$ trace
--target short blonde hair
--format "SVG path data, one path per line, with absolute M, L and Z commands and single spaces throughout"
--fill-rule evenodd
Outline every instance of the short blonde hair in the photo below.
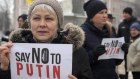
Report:
M 44 4 L 40 4 L 36 6 L 35 6 L 31 13 L 32 16 L 32 12 L 33 13 L 39 10 L 46 10 L 54 16 L 58 17 L 57 16 L 56 13 L 52 7 L 48 5 Z

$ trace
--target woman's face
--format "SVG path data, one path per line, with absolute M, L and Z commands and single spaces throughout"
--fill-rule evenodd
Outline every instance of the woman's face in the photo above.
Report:
M 104 26 L 106 24 L 107 18 L 107 11 L 108 10 L 104 9 L 102 10 L 95 15 L 92 19 L 92 21 L 95 25 L 99 25 Z
M 24 20 L 21 18 L 19 18 L 18 21 L 19 28 L 23 28 L 22 27 L 24 23 Z
M 33 37 L 39 42 L 49 42 L 53 40 L 57 35 L 58 25 L 58 21 L 57 16 L 52 14 L 47 11 L 49 10 L 44 9 L 46 10 L 37 10 L 33 12 L 32 12 L 30 20 L 31 29 L 33 34 Z
M 136 29 L 135 28 L 131 28 L 130 31 L 131 37 L 135 37 L 140 34 L 140 32 Z

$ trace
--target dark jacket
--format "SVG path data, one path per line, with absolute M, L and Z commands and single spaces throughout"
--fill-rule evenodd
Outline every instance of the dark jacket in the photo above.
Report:
M 60 44 L 64 43 L 68 43 L 73 44 L 73 47 L 75 47 L 73 51 L 73 57 L 72 70 L 72 74 L 78 78 L 79 79 L 93 79 L 92 76 L 90 65 L 88 61 L 88 59 L 89 61 L 88 56 L 84 48 L 82 48 L 82 43 L 83 45 L 82 41 L 84 42 L 85 41 L 80 39 L 84 39 L 85 38 L 81 36 L 77 36 L 81 34 L 82 33 L 76 34 L 74 34 L 78 32 L 73 31 L 75 33 L 69 32 L 72 34 L 68 34 L 67 37 L 66 39 L 65 37 L 65 42 L 61 40 L 63 40 L 61 37 L 61 39 L 59 38 L 58 40 L 58 38 L 53 41 L 52 43 L 62 43 Z M 11 38 L 10 40 L 15 43 L 36 43 L 36 42 L 33 38 L 33 36 L 30 30 L 19 30 L 14 32 L 13 32 L 10 37 Z M 0 79 L 11 79 L 10 76 L 10 70 L 9 72 L 10 68 L 8 71 L 4 71 L 0 70 Z M 74 36 L 76 36 L 76 38 L 72 37 L 74 38 L 69 37 L 69 35 Z M 78 39 L 77 42 L 73 39 Z M 77 31 L 79 32 L 81 31 Z
M 93 57 L 94 59 L 94 54 L 92 54 L 96 52 L 93 52 L 93 49 L 97 47 L 95 46 L 101 45 L 102 39 L 105 38 L 110 38 L 110 34 L 112 38 L 113 37 L 111 33 L 111 29 L 110 31 L 106 29 L 108 28 L 104 27 L 102 31 L 97 28 L 88 20 L 86 20 L 86 21 L 82 26 L 82 27 L 85 32 L 86 39 L 84 45 L 84 46 L 88 53 L 90 59 L 90 63 L 93 73 L 94 79 L 118 79 L 118 77 L 115 71 L 115 68 L 117 64 L 115 59 L 97 60 L 99 61 L 94 62 Z
M 136 18 L 132 16 L 130 19 L 131 20 L 122 20 L 124 21 L 120 23 L 118 27 L 118 32 L 117 37 L 123 37 L 124 36 L 126 44 L 127 43 L 131 42 L 130 41 L 130 27 L 133 22 L 137 21 L 137 19 Z
M 130 27 L 132 23 L 137 21 L 137 18 L 133 16 L 129 19 L 131 20 L 122 20 L 124 21 L 120 23 L 118 27 L 118 32 L 117 37 L 124 37 L 125 41 L 125 43 L 130 43 Z M 126 67 L 127 68 L 126 64 L 127 66 L 127 62 L 126 57 L 128 52 L 125 51 L 124 58 L 126 62 L 125 61 L 126 65 L 125 63 L 125 69 Z M 127 70 L 128 69 L 126 69 L 126 70 Z

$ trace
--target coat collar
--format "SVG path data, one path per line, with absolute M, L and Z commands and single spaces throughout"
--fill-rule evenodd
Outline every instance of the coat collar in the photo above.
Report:
M 61 37 L 62 36 L 59 36 L 51 42 L 54 43 L 56 43 L 59 44 L 57 43 L 62 44 L 73 44 L 73 48 L 76 49 L 80 49 L 78 48 L 82 47 L 83 44 L 85 39 L 85 35 L 83 30 L 78 26 L 72 24 L 68 24 L 64 26 L 64 30 L 67 30 L 67 34 Z M 33 37 L 32 33 L 30 29 L 20 29 L 13 31 L 10 35 L 10 40 L 15 43 L 36 43 L 36 42 L 33 38 Z

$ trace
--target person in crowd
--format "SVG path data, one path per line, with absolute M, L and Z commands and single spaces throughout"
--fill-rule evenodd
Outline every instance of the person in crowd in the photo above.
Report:
M 18 19 L 18 28 L 26 29 L 30 29 L 29 28 L 27 20 L 27 14 L 23 14 L 19 16 Z M 1 40 L 4 41 L 4 42 L 9 40 L 9 34 L 13 31 L 11 30 L 7 30 L 3 33 L 5 34 L 3 35 Z
M 127 62 L 126 58 L 128 51 L 128 49 L 130 41 L 130 27 L 132 23 L 137 21 L 136 17 L 133 16 L 133 9 L 130 7 L 126 7 L 125 9 L 124 7 L 123 14 L 123 21 L 119 24 L 118 28 L 117 37 L 124 37 L 125 41 L 125 42 L 122 46 L 122 48 L 125 53 L 124 59 L 125 63 L 125 70 L 126 74 L 125 79 L 129 79 L 128 78 L 127 65 L 126 67 Z
M 129 47 L 129 50 L 127 56 L 127 67 L 128 71 L 132 71 L 133 79 L 140 79 L 140 61 L 139 63 L 140 59 L 140 46 L 139 48 L 140 44 L 140 23 L 138 22 L 134 22 L 130 27 L 130 34 L 132 41 L 132 42 Z
M 125 37 L 125 41 L 126 43 L 130 42 L 130 31 L 129 30 L 131 29 L 129 29 L 132 23 L 137 21 L 136 17 L 135 17 L 132 15 L 133 11 L 134 10 L 130 7 L 126 7 L 125 9 L 124 7 L 123 14 L 123 21 L 119 24 L 118 28 L 118 32 L 117 36 L 120 37 L 124 36 Z
M 112 23 L 113 23 L 113 22 L 115 18 L 114 16 L 113 18 L 113 15 L 109 13 L 108 16 L 108 21 Z
M 98 60 L 98 57 L 106 52 L 105 47 L 104 45 L 101 45 L 102 39 L 105 38 L 110 38 L 115 37 L 112 31 L 112 26 L 109 26 L 107 23 L 107 8 L 106 6 L 102 1 L 98 0 L 91 0 L 87 2 L 84 5 L 84 10 L 86 11 L 87 17 L 86 21 L 81 25 L 81 26 L 85 33 L 86 38 L 85 41 L 84 45 L 83 45 L 86 50 L 87 50 L 89 57 L 90 65 L 92 69 L 93 73 L 93 79 L 118 79 L 118 76 L 115 70 L 116 65 L 120 63 L 115 59 L 106 59 Z
M 29 29 L 29 26 L 27 20 L 26 20 L 22 26 L 21 28 L 24 29 Z
M 108 14 L 108 18 L 107 19 L 110 25 L 111 27 L 112 25 L 112 31 L 115 35 L 116 37 L 117 33 L 116 35 L 116 30 L 114 26 L 113 27 L 113 22 L 115 18 L 115 16 L 114 18 L 112 14 Z
M 18 18 L 18 28 L 22 28 L 23 25 L 27 19 L 27 14 L 21 14 Z
M 73 23 L 67 23 L 69 24 L 65 25 L 63 30 L 59 30 L 62 28 L 63 20 L 63 12 L 61 7 L 57 0 L 35 0 L 31 6 L 30 6 L 28 14 L 28 20 L 30 28 L 31 29 L 19 29 L 15 31 L 13 31 L 10 35 L 10 41 L 0 46 L 0 79 L 11 79 L 10 76 L 10 71 L 9 64 L 10 66 L 9 56 L 10 48 L 12 47 L 12 43 L 44 43 L 67 44 L 73 44 L 73 50 L 72 69 L 72 73 L 68 74 L 68 79 L 93 79 L 88 57 L 88 55 L 86 51 L 82 46 L 84 42 L 84 35 L 85 37 L 83 30 L 78 26 L 71 24 Z

